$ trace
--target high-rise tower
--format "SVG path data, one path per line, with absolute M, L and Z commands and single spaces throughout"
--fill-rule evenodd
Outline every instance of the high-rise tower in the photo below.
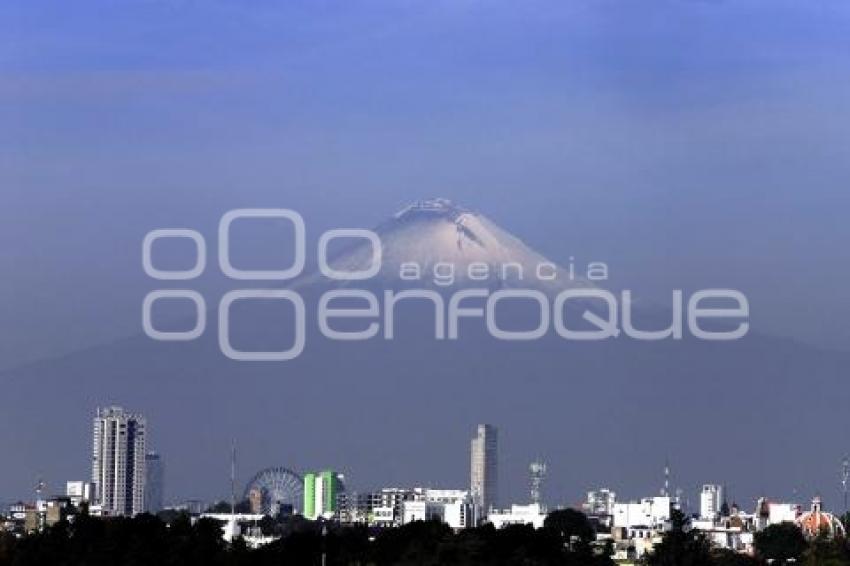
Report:
M 110 407 L 97 410 L 93 425 L 92 482 L 95 486 L 96 500 L 106 515 L 132 516 L 144 511 L 144 493 L 146 469 L 145 456 L 145 437 L 146 421 L 143 416 L 127 412 L 119 407 Z
M 530 489 L 531 503 L 536 504 L 542 504 L 542 486 L 546 476 L 547 470 L 546 463 L 540 459 L 537 459 L 530 464 L 529 469 L 531 491 Z
M 470 485 L 473 502 L 479 506 L 483 513 L 487 513 L 491 507 L 496 507 L 498 503 L 498 479 L 497 458 L 498 432 L 494 426 L 486 424 L 480 424 L 477 429 L 477 435 L 471 440 L 471 468 Z
M 159 512 L 163 509 L 164 488 L 164 464 L 160 455 L 155 452 L 148 452 L 145 456 L 145 463 L 146 473 L 144 494 L 144 506 L 146 513 L 155 514 Z

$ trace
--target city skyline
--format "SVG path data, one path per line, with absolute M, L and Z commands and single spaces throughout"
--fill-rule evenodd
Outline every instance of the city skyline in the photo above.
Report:
M 154 513 L 194 499 L 177 494 L 164 498 L 165 468 L 162 457 L 146 443 L 147 419 L 139 413 L 126 410 L 121 406 L 112 405 L 95 410 L 92 446 L 92 483 L 65 478 L 60 484 L 66 495 L 77 501 L 88 501 L 98 506 L 98 514 L 113 515 L 133 515 L 143 512 Z M 337 496 L 348 491 L 357 494 L 363 489 L 398 489 L 405 485 L 410 489 L 439 489 L 439 484 L 428 482 L 415 483 L 403 482 L 390 487 L 362 481 L 347 484 L 342 473 L 326 469 L 319 472 L 306 471 L 297 481 L 304 484 L 303 501 L 294 502 L 290 509 L 312 520 L 337 512 Z M 498 428 L 491 424 L 479 424 L 471 441 L 468 456 L 469 484 L 467 488 L 471 502 L 483 509 L 501 510 L 498 500 Z M 675 498 L 684 511 L 699 511 L 697 517 L 710 518 L 718 516 L 722 507 L 741 506 L 728 488 L 728 484 L 696 483 L 693 489 L 687 490 L 675 481 L 671 484 L 671 465 L 667 460 L 660 470 L 657 492 L 662 497 Z M 595 510 L 595 504 L 587 503 L 602 494 L 616 498 L 612 485 L 590 484 L 586 492 L 578 493 L 573 501 L 546 501 L 545 495 L 538 501 L 545 507 L 549 504 L 556 508 L 588 505 Z M 250 487 L 261 479 L 261 475 L 255 475 L 247 484 L 236 500 L 249 502 L 253 513 L 260 513 L 279 508 L 261 493 L 254 494 Z M 518 504 L 535 503 L 535 488 L 540 492 L 543 480 L 534 467 L 542 464 L 536 459 L 529 464 L 529 485 L 528 498 L 520 498 L 509 503 Z M 801 504 L 812 499 L 824 500 L 822 492 L 800 493 L 795 490 L 792 494 L 777 494 L 780 500 L 791 500 Z M 843 474 L 836 476 L 838 500 L 847 492 Z M 206 497 L 207 504 L 228 501 L 231 496 L 220 493 Z M 37 497 L 48 495 L 45 481 L 40 478 L 36 490 Z M 28 501 L 26 496 L 0 498 L 6 504 Z M 625 500 L 638 501 L 642 495 L 653 490 L 649 487 Z M 134 458 L 140 453 L 144 454 L 140 465 L 135 465 Z M 600 508 L 607 509 L 612 504 L 602 502 Z M 233 474 L 239 473 L 233 460 Z M 122 469 L 133 473 L 116 473 Z M 756 499 L 765 499 L 763 492 Z M 241 481 L 234 475 L 234 482 Z M 289 468 L 268 468 L 285 470 Z
M 777 551 L 766 542 L 774 537 L 799 541 L 798 554 L 815 543 L 842 547 L 850 515 L 846 507 L 846 462 L 841 476 L 845 505 L 844 515 L 829 511 L 819 494 L 811 497 L 809 506 L 800 501 L 759 497 L 751 508 L 728 495 L 726 484 L 702 484 L 694 508 L 685 491 L 675 486 L 670 461 L 665 462 L 658 495 L 644 495 L 636 499 L 623 499 L 607 487 L 589 489 L 580 503 L 547 505 L 541 494 L 548 469 L 539 457 L 528 465 L 528 499 L 499 504 L 499 430 L 492 424 L 479 423 L 468 446 L 469 485 L 461 488 L 433 484 L 384 487 L 362 491 L 336 470 L 305 471 L 302 476 L 286 467 L 267 468 L 256 473 L 238 497 L 236 443 L 231 444 L 230 498 L 163 505 L 164 471 L 163 458 L 146 444 L 148 421 L 142 414 L 113 405 L 97 409 L 92 423 L 92 482 L 67 480 L 65 495 L 48 496 L 43 479 L 36 486 L 36 499 L 0 506 L 0 536 L 12 536 L 12 541 L 46 532 L 77 532 L 77 524 L 145 516 L 165 528 L 184 520 L 191 527 L 207 520 L 210 527 L 218 528 L 226 549 L 259 549 L 286 541 L 291 535 L 284 526 L 303 521 L 326 536 L 329 529 L 360 528 L 372 542 L 390 530 L 431 526 L 455 534 L 488 527 L 501 534 L 523 526 L 532 532 L 550 529 L 567 516 L 586 525 L 583 537 L 596 556 L 610 564 L 635 564 L 663 553 L 667 539 L 680 530 L 700 539 L 709 553 L 730 552 L 750 561 Z M 566 546 L 572 550 L 573 538 Z

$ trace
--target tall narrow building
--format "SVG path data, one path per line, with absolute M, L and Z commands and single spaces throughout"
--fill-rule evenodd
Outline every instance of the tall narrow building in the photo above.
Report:
M 144 506 L 145 512 L 152 514 L 156 514 L 163 510 L 164 486 L 164 465 L 161 456 L 156 452 L 151 451 L 146 453 L 145 458 L 145 466 L 146 472 L 144 494 Z
M 96 500 L 103 514 L 117 516 L 132 516 L 144 511 L 145 477 L 146 473 L 145 456 L 145 437 L 146 421 L 143 416 L 127 412 L 118 406 L 98 409 L 94 419 L 93 436 L 92 481 L 95 487 Z
M 471 440 L 471 472 L 470 487 L 473 501 L 485 515 L 490 509 L 498 506 L 498 477 L 497 458 L 498 432 L 494 426 L 486 424 L 479 424 L 477 430 L 477 435 Z

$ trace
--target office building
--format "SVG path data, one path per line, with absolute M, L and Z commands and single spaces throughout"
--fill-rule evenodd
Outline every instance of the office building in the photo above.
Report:
M 158 513 L 163 510 L 164 487 L 164 464 L 160 455 L 155 452 L 148 452 L 145 456 L 145 487 L 144 504 L 145 512 L 152 514 Z
M 498 431 L 493 425 L 482 424 L 477 427 L 477 436 L 471 440 L 471 471 L 470 488 L 473 501 L 485 514 L 489 509 L 498 505 L 498 471 L 497 467 L 498 447 Z

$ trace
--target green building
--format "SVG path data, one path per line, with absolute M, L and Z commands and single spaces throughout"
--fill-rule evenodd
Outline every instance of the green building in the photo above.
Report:
M 325 470 L 318 472 L 309 472 L 304 475 L 304 506 L 303 513 L 304 517 L 312 520 L 321 517 L 332 516 L 337 510 L 337 496 L 343 489 L 341 475 L 331 470 Z
M 303 490 L 304 498 L 303 513 L 304 517 L 312 519 L 316 517 L 315 508 L 315 490 L 316 474 L 312 472 L 309 472 L 304 475 L 304 486 Z

